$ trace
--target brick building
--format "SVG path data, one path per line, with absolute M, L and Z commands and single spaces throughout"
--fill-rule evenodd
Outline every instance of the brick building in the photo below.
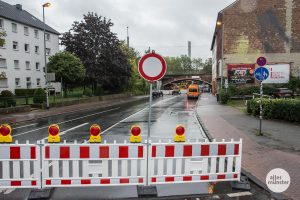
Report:
M 213 62 L 213 82 L 213 91 L 215 94 L 222 75 L 225 79 L 229 78 L 231 68 L 244 66 L 244 68 L 248 68 L 247 74 L 253 74 L 253 68 L 258 67 L 255 65 L 257 57 L 262 56 L 267 58 L 269 64 L 277 68 L 281 66 L 289 68 L 288 73 L 292 76 L 300 76 L 300 0 L 238 0 L 218 13 L 217 21 L 211 47 Z M 254 80 L 242 80 L 243 83 L 254 84 Z

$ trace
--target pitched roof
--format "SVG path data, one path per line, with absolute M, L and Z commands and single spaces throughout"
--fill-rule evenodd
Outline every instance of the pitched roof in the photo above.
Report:
M 34 27 L 40 29 L 44 30 L 44 25 L 42 21 L 41 21 L 37 18 L 28 12 L 22 9 L 22 6 L 17 4 L 18 5 L 11 5 L 7 3 L 0 0 L 0 17 L 6 18 L 19 23 Z M 46 26 L 46 31 L 51 33 L 59 35 L 60 33 L 54 29 L 47 25 Z

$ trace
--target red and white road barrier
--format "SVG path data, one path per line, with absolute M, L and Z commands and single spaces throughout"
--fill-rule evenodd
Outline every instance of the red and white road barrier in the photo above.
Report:
M 40 153 L 39 148 L 34 144 L 28 144 L 28 140 L 26 144 L 18 144 L 17 140 L 14 144 L 0 144 L 0 164 L 2 169 L 0 175 L 0 188 L 36 188 L 40 187 L 40 161 L 39 163 Z
M 188 182 L 204 182 L 227 181 L 235 181 L 240 179 L 241 167 L 242 141 L 243 140 L 226 142 L 224 140 L 221 142 L 212 141 L 214 142 L 198 142 L 176 143 L 152 143 L 149 173 L 149 179 L 151 184 L 183 183 Z
M 77 143 L 69 144 L 45 144 L 43 152 L 43 187 L 55 187 L 78 186 L 89 186 L 112 185 L 143 185 L 145 181 L 145 171 L 141 170 L 146 168 L 146 149 L 144 144 L 132 144 L 124 142 L 126 143 L 100 144 L 101 143 L 86 144 L 75 144 Z
M 79 144 L 75 141 L 74 143 L 58 143 L 18 144 L 17 142 L 13 144 L 0 144 L 0 188 L 31 188 L 87 186 L 140 185 L 145 185 L 146 181 L 147 157 L 147 144 L 141 143 L 105 143 L 83 143 Z M 241 168 L 242 140 L 226 142 L 224 140 L 220 142 L 209 142 L 191 141 L 176 143 L 170 141 L 167 143 L 160 142 L 156 143 L 150 143 L 149 154 L 148 179 L 150 184 L 166 184 L 200 182 L 237 181 L 240 179 Z

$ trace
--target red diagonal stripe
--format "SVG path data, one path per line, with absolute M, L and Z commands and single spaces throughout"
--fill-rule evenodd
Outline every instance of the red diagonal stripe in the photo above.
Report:
M 143 146 L 138 146 L 138 158 L 143 158 Z
M 51 180 L 46 180 L 46 185 L 51 185 Z
M 183 156 L 186 157 L 192 156 L 192 145 L 184 145 L 184 148 L 183 151 L 184 149 Z
M 109 146 L 100 146 L 99 149 L 100 152 L 99 157 L 102 158 L 109 158 Z
M 165 177 L 165 182 L 174 182 L 174 177 Z
M 156 157 L 156 146 L 152 146 L 152 157 Z
M 209 154 L 209 145 L 201 145 L 201 156 L 208 156 Z
M 184 176 L 183 179 L 183 181 L 192 181 L 192 176 Z
M 100 184 L 110 184 L 110 179 L 101 179 L 100 182 Z
M 217 175 L 217 179 L 225 179 L 226 175 L 224 174 L 220 174 L 222 175 Z
M 204 176 L 200 176 L 200 180 L 209 180 L 209 176 L 207 175 L 202 175 Z
M 121 178 L 120 181 L 121 184 L 124 184 L 129 183 L 129 178 Z
M 50 158 L 50 151 L 49 146 L 46 146 L 45 149 L 45 158 L 48 159 Z
M 61 184 L 64 185 L 70 185 L 71 184 L 71 180 L 61 180 Z
M 37 184 L 37 182 L 38 181 L 35 180 L 31 181 L 31 185 L 34 186 L 38 185 Z
M 234 147 L 234 155 L 238 155 L 239 153 L 239 144 L 235 144 Z

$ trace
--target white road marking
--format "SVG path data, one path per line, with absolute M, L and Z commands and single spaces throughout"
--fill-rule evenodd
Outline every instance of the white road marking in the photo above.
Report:
M 14 131 L 16 129 L 18 129 L 31 126 L 37 125 L 39 123 L 35 123 L 27 125 L 26 125 L 14 128 L 13 127 Z
M 247 196 L 252 195 L 252 193 L 247 191 L 245 192 L 241 192 L 233 193 L 229 193 L 226 195 L 230 197 L 234 197 Z
M 59 133 L 60 136 L 64 135 L 68 132 L 76 129 L 87 125 L 90 123 L 83 123 L 83 124 L 73 127 L 64 131 Z M 41 140 L 45 140 L 49 138 L 47 137 L 46 137 Z
M 147 107 L 145 108 L 144 108 L 129 116 L 116 123 L 103 131 L 101 134 L 102 135 L 106 132 L 118 125 L 123 122 L 135 115 L 140 113 L 149 108 Z M 159 101 L 151 105 L 151 108 L 159 103 L 161 103 L 167 101 L 168 101 L 177 97 L 177 96 L 173 97 L 170 98 L 166 99 L 165 99 L 161 101 Z
M 83 116 L 79 117 L 69 120 L 62 122 L 57 123 L 58 125 L 61 124 L 72 122 L 80 119 L 96 115 L 107 112 L 115 110 L 120 109 L 120 107 L 116 107 L 118 108 L 115 108 L 99 112 Z M 45 129 L 43 128 L 48 128 L 48 126 L 43 126 L 45 127 L 42 127 L 32 130 L 21 133 L 14 135 L 12 136 L 15 137 L 29 133 L 34 132 L 38 130 Z

